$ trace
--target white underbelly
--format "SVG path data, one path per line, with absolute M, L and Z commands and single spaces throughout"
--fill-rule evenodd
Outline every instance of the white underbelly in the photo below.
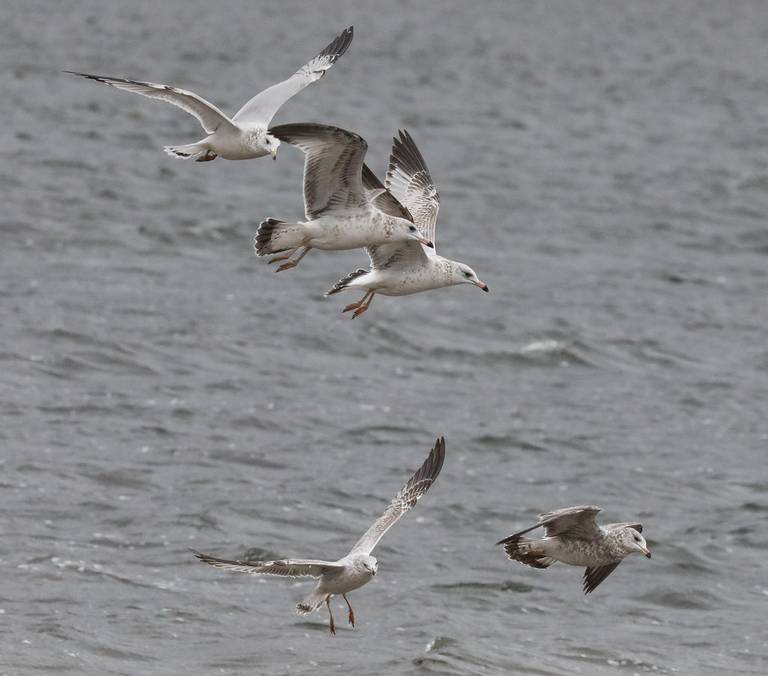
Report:
M 307 231 L 310 237 L 309 243 L 311 247 L 323 250 L 345 250 L 363 248 L 371 244 L 373 237 L 367 212 L 358 215 L 351 215 L 341 220 L 323 216 L 306 224 Z
M 206 140 L 213 151 L 222 158 L 230 160 L 238 160 L 253 159 L 265 156 L 270 153 L 241 133 L 222 133 L 216 132 Z

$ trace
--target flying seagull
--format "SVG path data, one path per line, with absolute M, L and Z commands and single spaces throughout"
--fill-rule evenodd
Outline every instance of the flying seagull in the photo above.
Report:
M 189 145 L 167 146 L 163 149 L 170 155 L 182 159 L 193 159 L 199 162 L 210 161 L 219 156 L 225 159 L 236 160 L 253 159 L 271 154 L 275 160 L 280 141 L 267 130 L 270 122 L 279 109 L 292 97 L 311 83 L 321 78 L 346 51 L 353 39 L 353 26 L 345 30 L 318 54 L 289 78 L 266 89 L 252 98 L 231 118 L 215 106 L 193 92 L 162 84 L 88 74 L 72 71 L 63 71 L 103 83 L 113 87 L 170 103 L 182 109 L 197 118 L 207 135 L 204 139 Z
M 392 242 L 410 242 L 432 245 L 405 214 L 382 211 L 374 197 L 385 192 L 383 188 L 374 194 L 364 189 L 362 175 L 367 142 L 359 135 L 334 126 L 308 123 L 298 123 L 274 127 L 270 131 L 276 138 L 297 147 L 305 153 L 303 186 L 306 222 L 290 223 L 270 218 L 261 223 L 255 237 L 255 252 L 259 256 L 283 253 L 268 262 L 288 261 L 275 270 L 280 271 L 295 267 L 312 248 L 327 250 L 345 250 Z
M 368 309 L 376 293 L 389 296 L 400 296 L 463 283 L 473 284 L 487 292 L 488 287 L 468 265 L 437 255 L 435 247 L 425 248 L 417 240 L 396 243 L 374 244 L 366 247 L 371 263 L 370 270 L 358 269 L 337 282 L 325 295 L 331 295 L 347 289 L 363 289 L 367 292 L 360 301 L 346 306 L 342 312 L 354 310 L 353 319 Z M 409 133 L 403 130 L 399 132 L 399 137 L 394 140 L 384 186 L 370 170 L 364 172 L 364 185 L 374 202 L 388 214 L 409 213 L 424 239 L 434 243 L 439 203 L 439 196 L 424 159 Z
M 441 471 L 445 454 L 445 439 L 440 437 L 426 460 L 401 489 L 383 513 L 368 529 L 352 548 L 348 554 L 336 561 L 308 559 L 291 559 L 272 561 L 244 561 L 223 559 L 191 550 L 198 559 L 215 567 L 258 575 L 262 574 L 289 577 L 307 577 L 320 578 L 311 595 L 296 605 L 296 612 L 301 615 L 312 613 L 324 603 L 328 609 L 330 620 L 330 633 L 335 635 L 335 624 L 330 605 L 331 596 L 340 594 L 348 606 L 348 622 L 355 627 L 355 616 L 346 594 L 368 583 L 377 573 L 378 563 L 371 553 L 384 534 L 407 512 L 414 507 L 419 499 L 426 493 Z
M 640 523 L 633 522 L 615 523 L 599 527 L 594 518 L 602 509 L 596 506 L 576 506 L 540 514 L 535 525 L 505 538 L 495 544 L 503 544 L 508 557 L 535 568 L 546 568 L 558 561 L 572 565 L 586 567 L 583 580 L 583 592 L 588 595 L 630 554 L 642 554 L 651 559 L 651 553 L 641 533 L 643 529 Z M 540 527 L 544 527 L 544 537 L 540 539 L 527 538 L 522 535 Z

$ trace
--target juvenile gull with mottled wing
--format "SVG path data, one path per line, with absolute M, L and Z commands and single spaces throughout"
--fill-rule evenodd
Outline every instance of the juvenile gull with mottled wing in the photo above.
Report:
M 642 524 L 634 522 L 614 523 L 599 527 L 594 518 L 602 510 L 595 506 L 577 506 L 540 514 L 536 524 L 501 540 L 496 544 L 503 544 L 508 557 L 535 568 L 546 568 L 558 561 L 568 564 L 586 567 L 583 582 L 584 594 L 590 593 L 616 568 L 627 555 L 640 553 L 651 559 L 651 553 L 642 534 Z M 540 539 L 522 537 L 527 533 L 539 527 L 544 527 L 544 537 Z
M 347 555 L 336 561 L 305 559 L 290 559 L 271 561 L 244 561 L 223 559 L 194 551 L 195 556 L 202 561 L 216 567 L 245 573 L 273 575 L 288 577 L 308 577 L 319 578 L 319 582 L 311 594 L 296 606 L 297 612 L 302 615 L 311 613 L 325 603 L 329 613 L 331 634 L 335 634 L 335 624 L 329 601 L 333 595 L 342 595 L 348 607 L 348 621 L 354 627 L 355 616 L 346 594 L 368 583 L 377 572 L 378 563 L 371 553 L 383 535 L 407 512 L 415 506 L 417 502 L 427 491 L 440 473 L 445 458 L 445 439 L 440 437 L 426 460 L 401 489 L 383 513 L 369 528 L 355 544 Z
M 182 109 L 197 118 L 207 135 L 204 139 L 192 144 L 180 146 L 168 146 L 163 149 L 170 155 L 182 159 L 193 159 L 199 162 L 214 160 L 217 156 L 232 160 L 253 159 L 271 154 L 275 159 L 280 141 L 267 130 L 271 120 L 284 103 L 311 83 L 321 78 L 346 51 L 353 39 L 353 28 L 349 27 L 291 77 L 264 90 L 252 98 L 231 118 L 214 105 L 193 92 L 162 84 L 66 71 L 120 89 L 169 103 Z
M 358 269 L 337 282 L 325 295 L 331 295 L 347 289 L 365 288 L 366 292 L 361 301 L 345 306 L 344 312 L 354 310 L 352 317 L 357 317 L 368 309 L 376 293 L 389 296 L 401 296 L 457 284 L 470 283 L 488 292 L 488 287 L 468 265 L 437 255 L 435 247 L 425 248 L 417 241 L 368 245 L 367 250 L 371 264 L 370 270 Z M 408 213 L 424 238 L 434 244 L 439 202 L 439 196 L 425 161 L 409 133 L 403 130 L 393 142 L 385 187 L 367 167 L 363 174 L 364 185 L 371 198 L 381 209 L 393 214 Z

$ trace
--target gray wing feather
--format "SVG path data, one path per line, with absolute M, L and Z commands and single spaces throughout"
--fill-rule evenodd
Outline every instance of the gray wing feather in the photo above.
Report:
M 419 265 L 424 263 L 428 255 L 424 246 L 415 240 L 393 244 L 370 245 L 366 248 L 371 264 L 371 269 L 376 270 L 405 268 Z
M 118 89 L 142 95 L 152 99 L 164 101 L 178 107 L 197 118 L 201 125 L 207 133 L 211 134 L 223 125 L 234 126 L 228 116 L 212 104 L 193 92 L 162 84 L 102 76 L 70 71 L 65 72 L 106 84 Z
M 546 537 L 552 537 L 562 535 L 592 539 L 600 535 L 600 530 L 595 521 L 595 516 L 602 510 L 596 506 L 576 506 L 540 514 L 536 524 L 500 540 L 497 544 L 504 544 L 539 527 L 544 527 Z
M 427 240 L 435 243 L 436 225 L 439 208 L 439 195 L 422 154 L 407 131 L 401 130 L 398 138 L 394 138 L 385 182 L 386 186 L 402 205 L 412 214 L 414 223 Z
M 445 458 L 445 439 L 440 437 L 429 455 L 422 465 L 401 489 L 381 516 L 369 528 L 353 547 L 349 554 L 370 554 L 383 535 L 407 512 L 415 506 L 417 502 L 427 491 L 440 473 Z
M 637 532 L 642 533 L 643 531 L 643 527 L 641 523 L 635 522 L 622 522 L 618 523 L 605 524 L 603 527 L 604 530 L 609 531 L 619 530 L 627 527 L 635 529 Z
M 589 567 L 585 569 L 583 581 L 583 589 L 585 594 L 589 594 L 618 566 L 620 562 L 619 562 L 597 567 Z
M 395 267 L 398 263 L 404 265 L 421 263 L 426 256 L 422 244 L 415 241 L 393 243 L 365 247 L 371 262 L 371 270 L 381 270 L 386 268 Z M 368 166 L 364 164 L 362 176 L 363 186 L 369 199 L 374 207 L 387 214 L 414 222 L 412 215 L 380 181 Z
M 343 569 L 343 564 L 318 560 L 290 559 L 270 561 L 251 561 L 229 560 L 216 557 L 193 550 L 190 551 L 201 561 L 215 567 L 238 572 L 244 572 L 250 574 L 258 574 L 273 575 L 285 577 L 310 577 L 317 578 L 326 572 L 335 569 Z
M 367 165 L 363 164 L 362 180 L 364 188 L 369 199 L 374 206 L 386 214 L 413 222 L 413 218 L 408 210 L 388 191 L 384 185 Z
M 592 538 L 600 534 L 599 528 L 595 521 L 595 516 L 602 510 L 598 506 L 577 506 L 545 513 L 539 514 L 539 523 L 544 527 L 546 536 L 553 537 L 560 535 L 565 535 Z
M 348 27 L 318 54 L 289 78 L 264 90 L 249 100 L 235 115 L 233 120 L 241 124 L 252 125 L 266 127 L 285 102 L 309 85 L 322 77 L 345 52 L 351 43 L 353 36 L 353 27 Z
M 327 212 L 367 206 L 368 200 L 362 184 L 362 167 L 367 148 L 367 142 L 358 135 L 337 127 L 310 123 L 298 123 L 278 126 L 271 129 L 270 133 L 281 140 L 297 147 L 305 153 L 304 179 L 304 195 L 306 218 L 312 220 Z

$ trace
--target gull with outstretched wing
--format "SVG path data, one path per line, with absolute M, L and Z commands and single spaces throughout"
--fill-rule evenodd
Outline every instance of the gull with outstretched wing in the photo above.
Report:
M 601 509 L 595 506 L 577 506 L 540 514 L 536 524 L 501 540 L 496 544 L 503 544 L 508 558 L 535 568 L 546 568 L 558 561 L 572 565 L 586 567 L 583 580 L 583 592 L 588 595 L 617 567 L 626 556 L 640 553 L 651 559 L 651 553 L 642 534 L 643 526 L 636 522 L 617 523 L 599 526 L 594 519 Z M 544 528 L 544 537 L 539 540 L 523 536 L 529 532 L 540 527 Z
M 69 71 L 65 72 L 106 84 L 119 89 L 169 103 L 180 108 L 198 119 L 207 135 L 204 139 L 189 145 L 167 146 L 163 149 L 171 156 L 200 162 L 213 160 L 217 157 L 233 160 L 253 159 L 271 154 L 275 160 L 280 142 L 268 129 L 270 122 L 279 109 L 292 97 L 313 82 L 321 78 L 346 51 L 353 39 L 353 27 L 348 27 L 318 54 L 286 80 L 271 86 L 253 97 L 231 118 L 214 105 L 193 92 L 162 84 Z
M 269 262 L 287 261 L 277 268 L 277 272 L 295 267 L 311 249 L 332 250 L 346 250 L 387 243 L 420 242 L 428 246 L 432 246 L 413 223 L 412 219 L 401 211 L 393 212 L 386 201 L 377 199 L 387 191 L 383 188 L 372 192 L 366 189 L 363 182 L 364 157 L 367 151 L 367 142 L 357 134 L 334 126 L 311 123 L 295 123 L 272 128 L 271 133 L 281 140 L 300 149 L 305 155 L 303 185 L 305 222 L 291 223 L 270 217 L 261 223 L 254 239 L 256 256 L 283 254 L 272 258 Z
M 219 568 L 259 575 L 273 575 L 287 577 L 311 577 L 319 580 L 313 592 L 296 606 L 297 613 L 303 615 L 311 613 L 325 603 L 329 613 L 331 634 L 335 634 L 335 624 L 329 601 L 333 595 L 341 595 L 347 604 L 349 624 L 355 626 L 355 616 L 346 594 L 366 584 L 376 575 L 378 563 L 371 553 L 383 535 L 407 512 L 412 509 L 434 482 L 441 470 L 445 455 L 445 439 L 440 437 L 426 460 L 401 489 L 383 513 L 369 528 L 346 555 L 337 561 L 329 561 L 309 559 L 290 559 L 270 561 L 244 561 L 224 559 L 194 551 L 195 556 L 203 562 Z
M 337 282 L 325 295 L 331 295 L 347 289 L 363 289 L 367 292 L 360 301 L 346 306 L 342 312 L 354 311 L 352 317 L 358 317 L 368 309 L 376 293 L 389 296 L 401 296 L 457 284 L 470 283 L 488 292 L 488 287 L 468 265 L 437 255 L 434 245 L 439 204 L 439 195 L 423 157 L 409 133 L 403 130 L 394 140 L 385 185 L 366 167 L 363 176 L 364 189 L 379 209 L 394 215 L 408 213 L 424 240 L 432 243 L 433 247 L 425 247 L 416 240 L 368 245 L 366 249 L 371 263 L 370 270 L 358 269 Z

